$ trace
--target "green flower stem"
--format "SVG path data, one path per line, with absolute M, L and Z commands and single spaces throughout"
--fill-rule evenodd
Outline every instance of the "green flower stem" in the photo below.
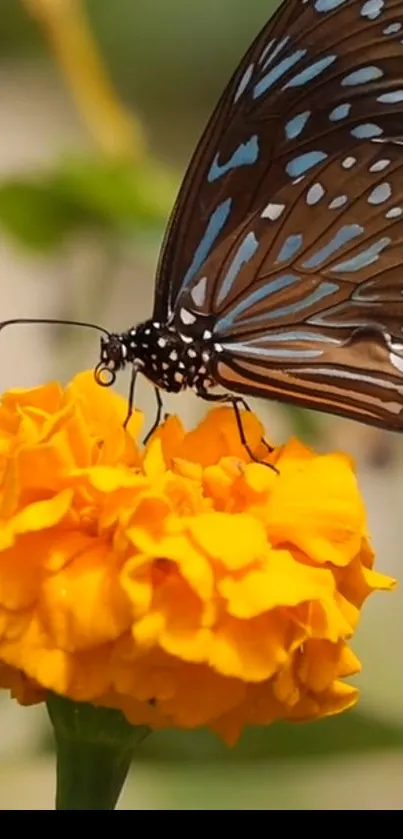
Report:
M 57 777 L 56 810 L 111 810 L 115 808 L 125 781 L 136 748 L 150 731 L 147 727 L 132 727 L 118 710 L 99 708 L 87 703 L 77 703 L 54 694 L 48 694 L 47 707 L 54 731 L 57 757 Z

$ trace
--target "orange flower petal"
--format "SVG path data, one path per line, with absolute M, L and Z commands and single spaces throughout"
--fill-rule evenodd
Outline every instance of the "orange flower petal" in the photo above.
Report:
M 40 531 L 52 527 L 57 524 L 59 524 L 69 509 L 71 503 L 72 495 L 71 490 L 67 489 L 57 494 L 51 499 L 44 501 L 37 501 L 28 505 L 13 517 L 11 521 L 3 524 L 3 526 L 0 530 L 0 550 L 4 550 L 11 547 L 18 535 Z
M 358 624 L 363 603 L 376 590 L 392 590 L 396 581 L 374 570 L 374 557 L 351 460 L 341 455 L 318 456 L 295 439 L 269 454 L 262 441 L 263 427 L 252 413 L 242 412 L 243 429 L 251 451 L 277 466 L 277 471 L 251 460 L 240 440 L 233 409 L 222 406 L 210 412 L 194 431 L 187 433 L 178 419 L 171 416 L 154 434 L 143 451 L 138 443 L 143 417 L 135 411 L 125 431 L 127 400 L 95 383 L 92 371 L 78 375 L 65 390 L 56 384 L 5 394 L 0 406 L 0 682 L 21 703 L 42 701 L 48 689 L 77 700 L 122 710 L 131 722 L 156 728 L 207 726 L 232 745 L 247 725 L 264 725 L 280 719 L 304 721 L 340 712 L 357 702 L 358 691 L 341 680 L 359 671 L 361 665 L 348 644 Z
M 365 523 L 364 507 L 358 493 L 356 481 L 346 458 L 338 455 L 328 455 L 302 461 L 297 468 L 293 460 L 287 465 L 285 452 L 278 462 L 278 468 L 284 471 L 284 480 L 279 480 L 275 485 L 267 509 L 267 524 L 269 536 L 274 546 L 286 541 L 294 545 L 310 557 L 313 561 L 321 564 L 328 563 L 344 567 L 360 552 L 362 533 Z M 311 526 L 312 517 L 315 517 L 316 527 Z
M 241 578 L 225 577 L 218 586 L 219 593 L 227 600 L 227 611 L 235 617 L 246 619 L 262 614 L 278 607 L 291 607 L 313 600 L 332 600 L 335 590 L 334 579 L 330 571 L 297 564 L 289 552 L 283 550 L 271 551 L 259 570 L 251 570 Z
M 253 517 L 247 514 L 231 514 L 214 512 L 200 515 L 196 518 L 188 521 L 188 529 L 192 538 L 199 548 L 212 558 L 220 561 L 224 566 L 233 571 L 247 566 L 264 555 L 267 548 L 267 540 L 265 530 L 262 524 Z

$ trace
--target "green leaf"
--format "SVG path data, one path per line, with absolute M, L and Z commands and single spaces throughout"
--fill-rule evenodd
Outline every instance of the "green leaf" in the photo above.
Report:
M 356 711 L 350 711 L 343 714 L 318 721 L 298 724 L 292 723 L 278 723 L 271 726 L 251 728 L 247 729 L 238 745 L 233 749 L 229 749 L 207 731 L 187 732 L 173 730 L 154 733 L 142 746 L 136 760 L 191 761 L 205 761 L 218 760 L 232 763 L 247 760 L 273 759 L 277 760 L 290 760 L 327 758 L 348 753 L 357 755 L 370 752 L 403 749 L 403 727 Z
M 14 178 L 0 185 L 0 225 L 24 246 L 39 251 L 46 251 L 60 246 L 69 236 L 90 229 L 117 235 L 124 233 L 133 236 L 140 232 L 155 230 L 159 232 L 164 225 L 174 200 L 176 179 L 169 170 L 150 159 L 145 159 L 138 165 L 101 159 L 95 160 L 82 158 L 65 161 L 52 171 L 36 179 Z
M 71 233 L 80 223 L 77 212 L 53 195 L 46 184 L 17 180 L 12 180 L 0 187 L 0 225 L 11 235 L 27 247 L 39 251 L 48 250 L 60 245 L 67 234 Z
M 63 166 L 54 172 L 50 184 L 54 194 L 63 200 L 82 209 L 94 221 L 111 225 L 132 223 L 138 226 L 150 227 L 164 223 L 174 200 L 177 180 L 168 169 L 158 164 L 151 158 L 144 158 L 139 165 L 122 162 L 99 160 L 92 161 L 79 159 L 66 161 Z

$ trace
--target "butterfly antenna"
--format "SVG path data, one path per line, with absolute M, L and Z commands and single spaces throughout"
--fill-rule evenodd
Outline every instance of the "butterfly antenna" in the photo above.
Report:
M 59 319 L 35 318 L 20 318 L 16 319 L 12 319 L 0 322 L 0 331 L 11 325 L 24 324 L 46 324 L 76 326 L 96 330 L 102 333 L 108 337 L 110 337 L 110 333 L 104 328 L 94 323 L 69 320 Z

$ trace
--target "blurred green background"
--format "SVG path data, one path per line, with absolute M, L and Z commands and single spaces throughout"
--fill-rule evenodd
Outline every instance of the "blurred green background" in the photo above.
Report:
M 2 0 L 0 26 L 0 292 L 1 320 L 11 317 L 63 317 L 95 320 L 111 329 L 124 329 L 150 314 L 156 261 L 167 218 L 187 162 L 210 111 L 246 47 L 276 6 L 269 0 L 113 0 L 87 0 Z M 402 594 L 375 595 L 367 606 L 353 647 L 363 661 L 360 708 L 337 718 L 303 726 L 284 725 L 246 732 L 239 746 L 230 752 L 207 733 L 163 732 L 144 741 L 119 805 L 123 809 L 401 809 L 403 804 L 403 683 L 400 650 L 403 637 Z M 346 421 L 261 403 L 257 407 L 271 438 L 279 442 L 295 432 L 320 450 L 341 447 L 355 456 L 380 570 L 399 577 L 402 503 L 401 448 L 396 437 Z M 0 809 L 53 809 L 54 765 L 46 714 L 42 708 L 21 709 L 5 696 L 1 699 Z M 19 326 L 1 334 L 0 370 L 1 388 L 35 385 L 52 376 L 66 381 L 75 371 L 94 366 L 98 359 L 98 338 L 78 330 Z M 166 403 L 188 423 L 196 421 L 206 408 L 193 397 L 181 396 Z M 141 384 L 138 402 L 151 420 L 154 402 L 150 386 Z M 124 393 L 128 383 L 123 376 L 118 386 Z

